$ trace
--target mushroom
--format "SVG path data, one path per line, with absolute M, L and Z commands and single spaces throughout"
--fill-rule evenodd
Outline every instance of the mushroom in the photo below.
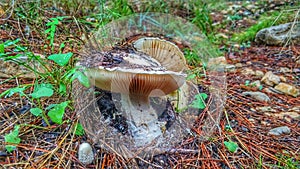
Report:
M 176 45 L 171 42 L 162 39 L 151 37 L 145 37 L 137 40 L 133 43 L 133 46 L 139 51 L 149 55 L 150 56 L 155 59 L 164 67 L 168 70 L 177 72 L 181 72 L 187 69 L 186 62 L 184 55 L 181 51 Z
M 132 135 L 137 145 L 143 145 L 148 143 L 162 134 L 161 127 L 163 124 L 157 120 L 157 114 L 150 104 L 149 97 L 155 97 L 164 96 L 176 90 L 185 83 L 186 74 L 179 72 L 169 71 L 156 60 L 149 56 L 138 52 L 136 53 L 127 53 L 121 52 L 110 54 L 113 55 L 122 55 L 123 61 L 118 65 L 110 67 L 101 66 L 95 67 L 91 67 L 86 70 L 86 74 L 94 84 L 96 87 L 116 93 L 121 93 L 121 99 L 122 111 L 126 114 L 128 119 L 130 119 Z
M 133 42 L 133 45 L 137 51 L 139 51 L 149 55 L 153 58 L 157 60 L 160 64 L 168 70 L 178 72 L 182 72 L 188 69 L 186 65 L 186 60 L 183 53 L 181 51 L 174 43 L 162 39 L 151 37 L 145 37 L 137 40 Z M 176 107 L 179 110 L 187 109 L 191 102 L 191 98 L 194 98 L 194 95 L 198 94 L 199 92 L 196 85 L 192 82 L 186 81 L 178 90 L 171 93 L 166 96 Z

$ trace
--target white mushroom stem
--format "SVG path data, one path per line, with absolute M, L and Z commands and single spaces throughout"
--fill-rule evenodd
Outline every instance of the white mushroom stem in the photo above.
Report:
M 136 145 L 138 146 L 142 146 L 148 144 L 154 140 L 156 138 L 162 135 L 162 133 L 161 128 L 167 123 L 163 122 L 159 122 L 155 111 L 150 104 L 149 99 L 147 95 L 131 94 L 129 95 L 125 94 L 121 94 L 121 100 L 123 111 L 126 112 L 130 127 L 130 130 Z
M 148 96 L 142 95 L 131 94 L 129 95 L 125 94 L 121 94 L 121 100 L 124 110 L 129 118 L 134 124 L 137 127 L 139 127 L 143 125 L 147 126 L 147 124 L 157 121 L 157 115 L 156 113 L 150 104 Z

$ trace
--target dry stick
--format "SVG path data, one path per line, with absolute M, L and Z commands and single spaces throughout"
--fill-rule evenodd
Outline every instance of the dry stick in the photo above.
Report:
M 219 153 L 222 157 L 229 168 L 233 168 L 226 157 L 225 158 L 225 154 L 224 156 L 221 150 L 219 150 Z
M 230 125 L 231 132 L 233 133 L 235 137 L 246 151 L 249 152 L 249 150 L 237 136 L 237 135 L 231 127 Z M 226 119 L 228 124 L 230 124 L 229 117 L 228 119 L 228 114 L 226 110 L 224 110 Z M 240 150 L 244 152 L 242 153 L 245 153 L 248 157 L 252 157 L 242 149 Z
M 33 159 L 34 161 L 34 158 L 32 158 L 34 155 L 35 150 L 36 152 L 37 145 L 35 145 L 34 149 L 29 157 L 29 159 L 27 159 L 30 164 L 36 166 L 34 167 L 38 167 L 33 163 L 30 163 L 30 159 Z M 32 133 L 36 143 L 37 143 L 37 139 L 36 138 L 33 130 L 32 129 Z M 23 168 L 27 168 L 27 164 L 26 166 Z
M 287 34 L 288 34 L 288 38 L 286 42 L 282 48 L 282 49 L 288 45 L 288 43 L 291 39 L 291 34 L 295 25 L 296 22 L 297 24 L 297 16 L 299 15 L 300 9 L 299 11 L 298 9 L 293 22 L 290 29 Z
M 238 136 L 237 138 L 237 135 L 231 127 L 230 125 L 231 132 L 233 132 L 234 136 L 238 141 L 242 147 L 243 149 L 240 149 L 242 152 L 250 158 L 252 157 L 247 153 L 248 151 L 250 153 L 249 149 L 245 146 L 245 145 L 239 138 Z M 225 109 L 224 113 L 225 111 L 225 116 L 228 124 L 230 124 L 230 123 L 227 112 Z M 254 158 L 257 162 L 259 159 L 255 158 L 255 155 Z M 247 151 L 242 150 L 245 149 Z
M 46 162 L 47 161 L 53 156 L 56 151 L 58 151 L 58 150 L 60 147 L 63 141 L 67 138 L 68 134 L 71 130 L 70 129 L 66 135 L 65 133 L 65 135 L 62 139 L 54 149 L 55 150 L 50 151 L 50 155 L 49 153 L 45 154 L 45 155 L 49 154 L 49 156 L 42 162 L 40 166 L 43 166 Z
M 76 130 L 77 126 L 76 127 L 76 128 L 75 128 L 71 137 L 71 141 L 70 139 L 67 149 L 64 151 L 63 152 L 63 153 L 60 159 L 63 159 L 64 158 L 67 151 L 70 147 L 74 138 Z M 65 135 L 69 135 L 71 132 L 74 125 L 75 124 L 77 123 L 73 123 L 70 127 L 69 132 Z M 58 168 L 61 163 L 61 160 L 58 161 L 60 162 L 56 165 Z

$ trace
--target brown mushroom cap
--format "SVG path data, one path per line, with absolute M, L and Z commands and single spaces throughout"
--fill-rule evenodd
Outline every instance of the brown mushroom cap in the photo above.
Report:
M 118 68 L 119 67 L 113 68 L 108 68 L 101 67 L 97 68 L 89 68 L 86 72 L 87 76 L 92 80 L 94 80 L 95 86 L 100 88 L 106 90 L 113 92 L 134 95 L 157 96 L 163 96 L 168 94 L 172 92 L 177 89 L 184 84 L 186 76 L 187 75 L 171 71 L 153 70 L 134 69 Z
M 149 55 L 158 61 L 164 67 L 168 70 L 177 72 L 181 72 L 187 69 L 186 65 L 186 61 L 184 55 L 178 47 L 174 44 L 168 41 L 157 38 L 149 37 L 145 37 L 137 40 L 133 43 L 133 46 L 139 51 Z

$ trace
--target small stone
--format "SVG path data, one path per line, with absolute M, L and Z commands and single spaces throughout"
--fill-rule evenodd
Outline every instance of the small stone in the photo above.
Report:
M 270 135 L 274 135 L 278 136 L 284 134 L 290 134 L 290 132 L 291 132 L 289 127 L 285 126 L 280 126 L 282 127 L 277 127 L 272 129 L 267 133 Z
M 32 71 L 28 69 L 24 66 L 21 64 L 17 64 L 16 62 L 10 61 L 9 60 L 5 61 L 4 59 L 0 58 L 0 77 L 10 78 L 14 76 L 18 75 L 18 77 L 29 78 L 31 79 L 36 78 L 36 74 Z M 33 68 L 37 71 L 41 73 L 45 72 L 45 71 L 41 65 L 41 64 L 36 61 L 32 60 L 26 56 L 21 56 L 15 59 L 18 62 L 23 62 L 29 64 L 27 65 Z M 35 54 L 37 56 L 41 56 L 39 57 L 45 58 L 43 55 Z
M 255 73 L 256 78 L 257 77 L 261 77 L 260 78 L 264 76 L 264 72 L 260 71 L 261 70 L 256 70 Z
M 243 69 L 241 72 L 243 75 L 255 75 L 255 73 L 252 69 L 248 68 Z
M 234 44 L 233 47 L 239 49 L 240 47 L 240 45 L 238 44 Z
M 218 57 L 216 58 L 210 58 L 207 65 L 208 68 L 214 70 L 220 70 L 220 71 L 224 70 L 227 64 L 226 59 L 225 57 Z
M 280 70 L 280 72 L 285 73 L 290 73 L 291 71 L 292 70 L 286 67 L 281 67 Z
M 238 68 L 244 67 L 243 66 L 243 64 L 241 63 L 237 63 L 234 65 Z
M 261 125 L 268 126 L 269 126 L 269 123 L 265 121 L 261 121 Z
M 221 13 L 225 15 L 229 13 L 228 12 L 227 10 L 222 10 Z
M 235 65 L 227 64 L 225 67 L 226 70 L 230 72 L 234 71 L 236 67 Z
M 291 122 L 293 118 L 295 120 L 300 120 L 300 114 L 298 112 L 288 111 L 286 112 L 282 112 L 278 114 L 274 114 L 275 116 L 280 118 L 283 119 L 288 120 L 286 121 Z
M 299 89 L 298 89 L 295 87 L 291 85 L 284 83 L 279 83 L 279 84 L 275 86 L 275 89 L 288 95 L 290 95 L 294 97 L 295 97 L 299 96 L 300 92 Z
M 249 132 L 249 129 L 243 126 L 242 125 L 241 130 L 245 132 Z
M 261 92 L 243 92 L 242 94 L 245 96 L 249 95 L 251 97 L 259 101 L 265 102 L 269 102 L 270 100 L 270 98 L 265 94 Z
M 280 80 L 280 77 L 276 75 L 275 75 L 270 71 L 268 71 L 261 80 L 261 81 L 270 86 L 272 86 L 276 84 L 279 84 Z
M 274 92 L 268 88 L 264 88 L 262 91 L 267 93 L 274 94 L 276 93 Z
M 263 107 L 256 107 L 256 111 L 257 110 L 261 112 L 276 112 L 276 110 L 275 110 L 269 106 L 265 106 Z
M 247 10 L 242 13 L 244 17 L 245 16 L 250 16 L 252 14 L 251 10 Z
M 94 160 L 94 155 L 93 150 L 90 144 L 88 143 L 83 143 L 79 145 L 78 156 L 79 161 L 82 163 L 86 165 L 91 164 Z
M 295 68 L 294 70 L 293 68 L 293 72 L 297 74 L 298 73 L 300 73 L 300 68 Z M 296 64 L 300 64 L 300 60 L 299 58 L 299 63 Z
M 283 82 L 287 82 L 287 80 L 284 76 L 280 76 L 280 80 Z
M 261 82 L 258 80 L 255 81 L 249 84 L 252 86 L 259 88 L 261 86 Z

